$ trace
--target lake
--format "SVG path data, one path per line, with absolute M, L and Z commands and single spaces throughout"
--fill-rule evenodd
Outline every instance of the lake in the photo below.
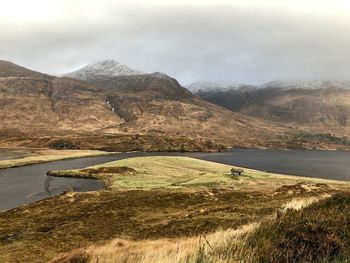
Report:
M 169 155 L 170 156 L 187 156 L 226 164 L 239 166 L 272 172 L 340 180 L 350 180 L 350 152 L 294 150 L 268 150 L 246 149 L 233 149 L 228 151 L 219 153 L 125 153 L 106 156 L 90 157 L 58 161 L 14 168 L 4 169 L 0 170 L 0 211 L 11 209 L 23 204 L 26 204 L 52 196 L 61 194 L 65 191 L 90 191 L 103 189 L 104 185 L 100 182 L 92 179 L 47 177 L 46 173 L 51 170 L 66 169 L 76 169 L 121 159 L 139 156 Z M 3 152 L 1 157 L 6 158 Z

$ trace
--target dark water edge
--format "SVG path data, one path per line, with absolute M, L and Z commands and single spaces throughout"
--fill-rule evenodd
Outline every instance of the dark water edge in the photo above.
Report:
M 0 170 L 0 211 L 11 209 L 23 204 L 27 204 L 52 196 L 58 195 L 66 191 L 93 191 L 103 189 L 104 185 L 99 181 L 92 179 L 51 177 L 46 175 L 49 170 L 70 169 L 77 169 L 112 161 L 139 156 L 153 156 L 157 155 L 168 156 L 185 156 L 227 164 L 239 166 L 272 172 L 311 177 L 340 180 L 350 180 L 350 152 L 326 151 L 296 150 L 268 150 L 246 149 L 233 149 L 226 152 L 216 153 L 126 153 L 104 156 L 88 157 L 51 162 Z
M 193 157 L 230 165 L 234 165 L 270 172 L 302 176 L 335 180 L 342 180 L 346 181 L 350 180 L 350 151 L 335 151 L 313 150 L 279 150 L 245 149 L 233 149 L 227 152 L 208 154 L 202 153 L 194 154 Z

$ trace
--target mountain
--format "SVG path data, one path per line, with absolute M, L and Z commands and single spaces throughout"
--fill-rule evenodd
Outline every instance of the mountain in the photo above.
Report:
M 1 61 L 0 88 L 0 117 L 2 121 L 0 128 L 0 141 L 2 145 L 31 146 L 40 147 L 47 146 L 58 147 L 118 150 L 203 150 L 220 149 L 218 143 L 230 146 L 261 147 L 270 144 L 266 139 L 274 137 L 282 129 L 274 125 L 265 123 L 230 111 L 202 100 L 196 97 L 174 79 L 162 73 L 141 74 L 117 76 L 105 73 L 110 68 L 108 63 L 99 63 L 106 66 L 88 76 L 88 81 L 64 77 L 57 77 L 33 71 L 5 61 Z
M 114 133 L 120 130 L 131 133 L 163 134 L 175 136 L 185 136 L 189 138 L 198 140 L 203 139 L 208 139 L 228 145 L 240 145 L 251 146 L 266 143 L 265 139 L 268 137 L 274 137 L 282 128 L 272 124 L 259 121 L 255 119 L 232 112 L 202 100 L 195 96 L 187 89 L 181 86 L 177 80 L 163 73 L 137 74 L 132 75 L 116 76 L 110 74 L 106 74 L 107 70 L 103 67 L 99 67 L 99 70 L 90 75 L 87 82 L 99 88 L 106 96 L 108 104 L 113 112 L 122 118 L 126 122 L 118 127 L 105 129 L 104 132 Z M 99 65 L 104 65 L 108 68 L 102 61 Z M 82 79 L 79 75 L 74 78 Z
M 273 81 L 260 86 L 244 88 L 219 89 L 201 90 L 197 91 L 196 95 L 208 101 L 226 108 L 234 112 L 240 113 L 264 120 L 272 121 L 284 124 L 293 127 L 317 133 L 333 133 L 339 136 L 350 136 L 350 82 L 344 81 L 318 80 L 312 81 Z
M 0 143 L 8 145 L 42 147 L 85 149 L 97 149 L 119 151 L 131 150 L 152 151 L 190 150 L 195 151 L 222 149 L 222 145 L 236 147 L 279 147 L 283 148 L 295 145 L 293 133 L 297 132 L 297 126 L 289 128 L 283 122 L 259 116 L 264 110 L 259 106 L 254 114 L 253 108 L 247 108 L 243 103 L 239 111 L 235 112 L 201 99 L 179 84 L 177 80 L 163 73 L 137 74 L 118 76 L 107 73 L 110 67 L 108 63 L 100 63 L 101 67 L 88 77 L 86 81 L 80 80 L 81 76 L 74 78 L 52 76 L 27 69 L 8 62 L 1 62 L 0 87 L 0 117 L 2 121 L 0 128 Z M 239 92 L 247 91 L 247 98 L 262 90 L 271 90 L 275 93 L 276 88 L 257 89 L 253 87 L 235 87 L 232 91 Z M 258 94 L 247 100 L 244 95 L 241 101 L 255 102 L 258 106 L 262 96 Z M 298 145 L 298 147 L 314 147 L 312 143 Z M 324 146 L 317 143 L 317 147 L 329 148 L 328 144 Z M 269 99 L 272 94 L 266 93 L 264 98 Z M 331 144 L 331 149 L 339 146 Z M 251 117 L 255 115 L 261 119 Z
M 87 81 L 103 90 L 108 94 L 113 94 L 118 93 L 122 94 L 131 93 L 140 93 L 144 94 L 147 93 L 147 96 L 154 97 L 170 99 L 177 99 L 188 98 L 193 97 L 193 94 L 179 84 L 176 79 L 172 78 L 167 75 L 163 73 L 155 72 L 156 73 L 145 74 L 141 74 L 125 76 L 108 76 L 95 78 L 89 77 L 91 78 Z
M 15 136 L 17 134 L 57 134 L 71 132 L 82 132 L 88 130 L 94 131 L 112 125 L 120 124 L 121 120 L 118 116 L 111 113 L 105 102 L 105 94 L 91 84 L 68 78 L 60 78 L 37 72 L 21 67 L 6 61 L 0 61 L 0 117 L 1 121 L 0 134 L 7 134 Z
M 85 81 L 94 80 L 99 78 L 119 76 L 126 76 L 131 75 L 142 74 L 142 72 L 137 70 L 132 69 L 114 60 L 104 60 L 94 64 L 90 64 L 82 68 L 72 72 L 64 75 L 66 77 L 77 79 Z

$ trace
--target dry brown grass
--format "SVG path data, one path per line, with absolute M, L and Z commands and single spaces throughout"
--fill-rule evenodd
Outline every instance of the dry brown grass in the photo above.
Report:
M 45 149 L 35 153 L 32 155 L 17 159 L 4 160 L 0 160 L 0 169 L 30 165 L 39 163 L 48 162 L 66 159 L 78 158 L 83 157 L 87 157 L 112 154 L 111 153 L 102 151 L 92 150 L 57 150 Z
M 254 255 L 254 263 L 346 263 L 350 261 L 350 192 L 336 193 L 333 196 L 312 204 L 304 209 L 300 210 L 289 209 L 276 218 L 267 220 L 251 233 L 246 240 L 246 248 L 250 253 Z
M 180 238 L 148 240 L 143 240 L 135 241 L 127 239 L 116 239 L 104 245 L 94 245 L 84 249 L 75 250 L 69 253 L 63 254 L 54 259 L 49 263 L 69 263 L 76 262 L 93 263 L 97 262 L 102 263 L 169 263 L 192 262 L 211 262 L 216 263 L 255 262 L 255 250 L 250 248 L 246 245 L 247 239 L 251 236 L 252 232 L 258 229 L 261 223 L 255 222 L 240 227 L 236 229 L 217 230 L 214 233 L 187 238 Z M 281 207 L 284 214 L 289 210 L 300 210 L 320 201 L 332 197 L 328 193 L 322 195 L 304 198 L 296 198 L 285 204 Z M 274 216 L 271 216 L 270 220 L 274 220 Z
M 318 202 L 324 199 L 331 197 L 331 195 L 329 194 L 321 194 L 323 195 L 303 198 L 295 198 L 288 202 L 284 205 L 282 207 L 283 211 L 285 211 L 289 209 L 297 210 L 297 211 L 309 206 L 310 205 L 314 203 Z
M 116 239 L 109 243 L 101 246 L 93 246 L 89 247 L 85 250 L 76 250 L 68 254 L 62 255 L 51 261 L 51 263 L 57 263 L 72 262 L 72 259 L 89 258 L 84 262 L 115 263 L 167 263 L 190 262 L 237 262 L 242 258 L 248 256 L 241 253 L 244 252 L 239 249 L 245 241 L 245 237 L 254 229 L 260 225 L 257 223 L 252 223 L 236 229 L 219 230 L 211 234 L 187 238 L 164 239 L 135 241 L 124 239 Z M 235 249 L 226 250 L 229 246 Z

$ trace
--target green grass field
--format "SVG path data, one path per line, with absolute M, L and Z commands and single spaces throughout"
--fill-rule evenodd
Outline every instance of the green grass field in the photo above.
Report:
M 250 169 L 244 169 L 244 173 L 240 176 L 231 176 L 230 169 L 235 166 L 226 165 L 208 161 L 200 160 L 188 157 L 173 157 L 156 156 L 152 157 L 138 157 L 111 162 L 76 170 L 70 170 L 52 171 L 49 175 L 60 176 L 84 177 L 100 179 L 104 181 L 111 190 L 147 190 L 166 189 L 170 190 L 189 189 L 195 190 L 213 188 L 243 190 L 265 190 L 291 184 L 300 183 L 304 184 L 305 191 L 308 191 L 308 185 L 319 184 L 330 184 L 338 187 L 349 186 L 345 182 L 293 176 L 271 173 Z M 127 167 L 135 170 L 135 173 L 118 173 L 108 172 L 108 168 L 114 168 L 116 167 Z M 99 173 L 99 169 L 104 171 Z

